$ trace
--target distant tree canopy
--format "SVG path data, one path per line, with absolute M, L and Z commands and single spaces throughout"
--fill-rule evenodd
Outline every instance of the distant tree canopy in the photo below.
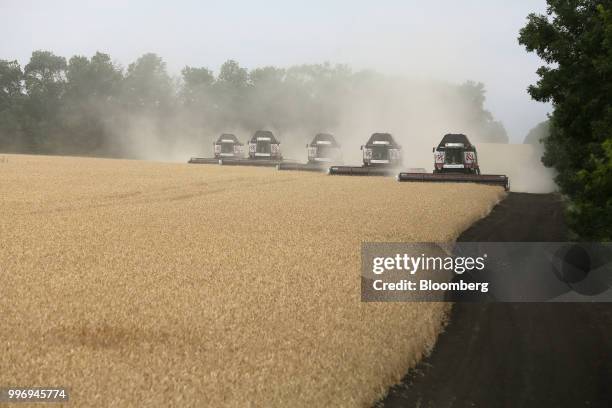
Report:
M 550 135 L 544 139 L 545 153 L 542 160 L 545 165 L 556 169 L 558 173 L 556 182 L 571 201 L 567 211 L 571 229 L 584 239 L 611 241 L 612 237 L 612 3 L 608 0 L 547 0 L 548 7 L 547 15 L 530 14 L 526 26 L 520 30 L 519 42 L 529 51 L 537 53 L 547 65 L 540 67 L 537 71 L 540 78 L 537 84 L 529 87 L 529 93 L 537 101 L 552 102 L 554 110 L 550 118 Z
M 24 124 L 23 121 L 25 116 L 23 112 L 25 97 L 23 93 L 23 73 L 17 61 L 8 61 L 0 60 L 0 146 L 9 146 L 13 140 L 17 139 L 21 140 L 25 137 L 23 129 Z
M 540 123 L 530 130 L 526 136 L 523 142 L 525 144 L 529 144 L 538 145 L 543 144 L 545 139 L 548 137 L 550 130 L 550 124 L 548 120 L 547 120 Z
M 508 138 L 501 122 L 495 120 L 490 112 L 484 110 L 485 94 L 485 89 L 484 84 L 468 81 L 459 88 L 468 109 L 468 119 L 476 127 L 481 127 L 482 137 L 486 141 L 494 143 L 508 143 Z
M 401 114 L 408 114 L 397 107 L 403 100 L 416 99 L 411 106 L 418 108 L 423 103 L 411 91 L 409 80 L 405 82 L 393 101 L 388 101 L 384 96 L 370 100 L 362 89 L 376 90 L 381 83 L 394 90 L 398 88 L 389 78 L 371 71 L 354 72 L 346 65 L 316 64 L 279 68 L 269 66 L 248 70 L 232 59 L 224 63 L 216 75 L 206 67 L 185 67 L 177 79 L 169 75 L 163 58 L 151 53 L 143 55 L 124 69 L 114 63 L 109 55 L 98 52 L 93 57 L 74 56 L 67 60 L 48 51 L 35 51 L 23 71 L 17 62 L 0 60 L 0 151 L 11 152 L 120 156 L 131 156 L 130 152 L 116 146 L 133 142 L 136 132 L 156 135 L 150 141 L 162 149 L 175 143 L 187 133 L 193 136 L 244 129 L 251 131 L 267 127 L 283 133 L 283 141 L 295 136 L 291 131 L 296 129 L 314 133 L 332 130 L 344 120 L 341 115 L 347 111 L 346 105 L 359 99 L 379 108 L 386 103 Z M 463 131 L 465 127 L 478 133 L 482 141 L 507 142 L 506 130 L 484 108 L 485 88 L 481 83 L 468 82 L 461 85 L 442 83 L 436 86 L 445 90 L 438 95 L 458 119 L 448 131 Z M 438 104 L 432 102 L 432 112 L 438 112 Z M 413 112 L 412 117 L 420 118 Z

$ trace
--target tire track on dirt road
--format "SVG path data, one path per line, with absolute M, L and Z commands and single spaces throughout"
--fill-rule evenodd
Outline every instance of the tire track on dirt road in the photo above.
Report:
M 438 340 L 432 354 L 406 375 L 401 384 L 392 388 L 386 398 L 378 403 L 376 407 L 394 408 L 407 407 L 609 407 L 612 397 L 612 304 L 600 303 L 549 304 L 545 303 L 456 303 L 453 308 L 449 324 Z M 459 237 L 458 241 L 526 242 L 565 241 L 567 237 L 560 197 L 552 194 L 543 195 L 511 193 L 485 218 L 476 223 Z

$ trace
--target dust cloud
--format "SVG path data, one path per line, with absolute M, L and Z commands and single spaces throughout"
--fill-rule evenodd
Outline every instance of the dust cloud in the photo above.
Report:
M 509 175 L 513 191 L 539 192 L 554 191 L 553 171 L 544 167 L 540 161 L 541 152 L 534 146 L 491 142 L 507 141 L 504 127 L 483 108 L 484 92 L 479 93 L 476 83 L 457 85 L 439 81 L 413 80 L 376 74 L 364 80 L 355 80 L 344 86 L 331 86 L 320 93 L 317 98 L 305 101 L 302 95 L 274 95 L 268 86 L 262 89 L 253 86 L 248 95 L 250 104 L 239 106 L 208 96 L 207 106 L 212 104 L 216 107 L 215 114 L 177 108 L 170 117 L 162 120 L 156 117 L 144 115 L 129 117 L 120 128 L 111 130 L 115 147 L 124 157 L 161 161 L 186 162 L 191 156 L 208 157 L 212 156 L 212 145 L 220 133 L 233 133 L 245 144 L 257 129 L 271 130 L 281 142 L 281 149 L 285 158 L 303 161 L 307 158 L 306 144 L 310 142 L 316 133 L 332 133 L 341 145 L 344 164 L 361 165 L 361 147 L 374 132 L 391 133 L 403 148 L 404 167 L 432 170 L 433 162 L 432 149 L 446 133 L 465 133 L 477 147 L 482 173 Z
M 543 153 L 543 149 L 540 145 L 526 144 L 498 144 L 482 143 L 477 145 L 479 161 L 480 166 L 483 173 L 494 174 L 504 174 L 508 176 L 510 180 L 510 189 L 514 192 L 541 193 L 548 193 L 558 191 L 557 187 L 553 180 L 556 174 L 555 170 L 544 167 L 540 159 Z

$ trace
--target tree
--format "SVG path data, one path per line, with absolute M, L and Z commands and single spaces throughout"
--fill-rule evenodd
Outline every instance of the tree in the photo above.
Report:
M 550 136 L 544 140 L 545 152 L 542 160 L 544 164 L 557 170 L 556 182 L 570 201 L 567 213 L 568 224 L 578 236 L 584 239 L 597 240 L 610 240 L 612 236 L 612 183 L 610 179 L 610 142 L 612 135 L 612 7 L 610 0 L 548 0 L 547 15 L 529 14 L 527 25 L 520 30 L 519 42 L 530 52 L 535 52 L 546 64 L 538 69 L 539 81 L 528 88 L 529 94 L 537 101 L 552 102 L 553 110 L 550 119 Z
M 117 97 L 123 77 L 120 69 L 113 64 L 109 55 L 103 53 L 97 52 L 90 60 L 83 56 L 73 56 L 69 61 L 66 73 L 66 95 L 71 98 L 84 99 L 89 97 L 107 99 Z
M 257 68 L 252 70 L 249 75 L 250 80 L 253 85 L 258 86 L 264 87 L 271 86 L 279 86 L 283 81 L 285 76 L 286 70 L 281 68 L 277 68 L 272 66 L 265 66 L 267 67 Z
M 540 123 L 530 130 L 524 139 L 523 144 L 541 145 L 548 136 L 550 132 L 549 128 L 551 123 L 547 120 Z
M 339 124 L 341 114 L 342 104 L 346 103 L 352 99 L 351 83 L 353 74 L 347 65 L 333 65 L 326 62 L 322 64 L 307 64 L 291 67 L 286 70 L 283 98 L 283 114 L 279 117 L 282 121 L 281 126 L 287 128 L 297 127 L 305 130 L 309 133 L 315 133 L 325 129 L 331 129 Z
M 243 117 L 245 127 L 258 129 L 267 126 L 272 126 L 276 129 L 282 129 L 282 125 L 279 122 L 287 118 L 285 111 L 288 107 L 284 95 L 287 87 L 285 82 L 285 69 L 270 66 L 253 69 L 249 74 L 249 80 L 252 85 L 248 90 L 246 105 L 248 106 L 245 117 Z
M 587 237 L 594 239 L 596 238 L 606 242 L 610 242 L 612 219 L 610 201 L 612 190 L 612 139 L 609 138 L 602 143 L 603 153 L 601 158 L 591 155 L 589 159 L 588 167 L 578 171 L 577 177 L 584 187 L 581 195 L 575 198 L 570 208 L 574 217 L 579 216 L 584 218 L 586 215 L 593 214 L 596 215 L 588 219 L 589 223 L 588 228 L 589 232 L 594 231 L 597 235 L 590 235 Z M 601 202 L 602 194 L 607 194 L 608 199 L 603 208 Z
M 492 114 L 484 108 L 485 99 L 485 89 L 484 84 L 479 82 L 468 81 L 458 87 L 458 91 L 463 105 L 461 108 L 464 112 L 464 118 L 470 128 L 478 129 L 480 134 L 476 136 L 482 140 L 491 143 L 508 143 L 508 137 L 502 123 L 493 119 Z
M 21 68 L 17 61 L 10 61 L 0 60 L 0 148 L 13 149 L 18 147 L 18 143 L 23 136 L 21 126 L 22 114 L 22 110 L 24 98 L 22 83 L 23 75 Z
M 187 66 L 181 71 L 183 82 L 181 93 L 184 105 L 190 105 L 197 104 L 206 98 L 210 88 L 214 82 L 215 78 L 211 70 L 203 67 L 197 68 Z
M 130 111 L 135 112 L 162 113 L 167 112 L 173 103 L 174 90 L 172 82 L 166 70 L 166 65 L 162 58 L 153 53 L 149 53 L 142 56 L 135 62 L 129 65 L 124 86 L 124 97 Z
M 220 132 L 251 132 L 262 127 L 276 131 L 286 146 L 301 146 L 319 131 L 337 132 L 339 137 L 353 138 L 363 129 L 392 128 L 407 136 L 413 133 L 427 134 L 428 112 L 442 112 L 441 117 L 454 117 L 446 125 L 463 130 L 482 142 L 506 137 L 503 128 L 484 108 L 485 92 L 483 84 L 471 83 L 461 85 L 417 81 L 373 72 L 354 72 L 346 65 L 307 64 L 283 68 L 266 66 L 249 71 L 234 60 L 228 60 L 221 66 L 217 78 L 209 68 L 185 66 L 179 81 L 171 78 L 161 57 L 151 53 L 143 55 L 124 70 L 114 64 L 109 55 L 98 52 L 91 57 L 76 55 L 67 60 L 48 51 L 35 51 L 23 74 L 16 62 L 0 61 L 0 149 L 26 152 L 152 158 L 178 157 L 196 146 L 210 145 L 204 142 Z
M 228 60 L 221 66 L 220 71 L 218 78 L 218 81 L 223 84 L 227 84 L 237 89 L 246 87 L 248 84 L 248 71 L 240 66 L 235 60 Z
M 25 88 L 27 93 L 27 97 L 24 108 L 24 126 L 27 135 L 25 143 L 28 148 L 34 151 L 51 152 L 55 146 L 55 139 L 61 132 L 58 113 L 61 105 L 61 101 L 65 88 L 65 71 L 67 66 L 65 58 L 48 51 L 34 51 L 29 62 L 25 67 L 24 72 Z
M 119 107 L 119 95 L 123 78 L 121 70 L 112 63 L 109 55 L 97 52 L 91 59 L 83 56 L 74 56 L 69 61 L 66 73 L 65 93 L 62 99 L 61 119 L 63 128 L 62 143 L 65 153 L 71 153 L 88 154 L 99 153 L 103 150 L 110 129 L 117 118 Z
M 236 60 L 227 60 L 221 67 L 216 81 L 213 88 L 213 95 L 215 110 L 213 114 L 219 124 L 236 125 L 241 125 L 249 115 L 250 108 L 247 97 L 249 84 L 248 70 L 240 66 Z
M 22 95 L 22 87 L 21 83 L 23 76 L 20 65 L 17 61 L 12 61 L 0 60 L 0 108 L 5 108 L 9 100 L 14 97 Z
M 213 72 L 207 68 L 203 67 L 192 67 L 186 66 L 181 72 L 182 80 L 179 92 L 179 101 L 182 108 L 179 114 L 181 116 L 179 120 L 181 124 L 190 124 L 189 128 L 194 130 L 194 137 L 201 137 L 202 128 L 214 128 L 216 124 L 216 112 L 215 98 L 213 86 L 215 82 L 215 78 Z

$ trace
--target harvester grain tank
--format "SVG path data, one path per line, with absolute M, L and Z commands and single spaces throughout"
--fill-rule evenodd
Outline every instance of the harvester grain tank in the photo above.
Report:
M 189 161 L 189 163 L 204 164 L 219 164 L 221 159 L 243 159 L 243 145 L 234 134 L 225 133 L 220 135 L 218 139 L 213 144 L 213 158 L 208 158 L 192 157 Z
M 272 132 L 268 131 L 258 130 L 253 136 L 249 142 L 248 147 L 248 154 L 250 159 L 277 160 L 282 160 L 282 157 L 280 149 L 280 142 L 275 137 Z
M 311 143 L 306 146 L 308 151 L 308 163 L 329 163 L 341 161 L 341 155 L 340 146 L 335 139 L 333 135 L 325 133 L 319 133 L 314 138 Z
M 385 133 L 375 133 L 369 139 L 365 146 L 362 146 L 363 154 L 363 160 L 364 166 L 394 167 L 398 167 L 402 165 L 401 146 L 395 142 L 391 134 Z
M 216 159 L 225 158 L 242 158 L 244 154 L 243 144 L 237 139 L 235 135 L 231 134 L 222 134 L 219 138 L 214 144 L 214 154 Z
M 453 173 L 476 174 L 480 174 L 477 152 L 475 146 L 471 144 L 466 135 L 462 134 L 446 134 L 441 141 L 438 146 L 433 148 L 434 158 L 434 173 Z
M 363 154 L 363 165 L 359 167 L 347 166 L 331 166 L 329 169 L 329 174 L 334 175 L 390 175 L 395 173 L 402 164 L 401 146 L 395 141 L 391 134 L 387 133 L 373 133 L 365 145 L 361 146 Z
M 291 170 L 314 171 L 327 171 L 330 164 L 341 162 L 341 155 L 340 146 L 335 139 L 333 135 L 325 133 L 318 133 L 310 143 L 306 145 L 308 157 L 307 163 L 299 163 L 283 162 L 276 167 L 280 170 Z
M 476 148 L 464 134 L 446 134 L 438 145 L 432 149 L 434 154 L 434 166 L 433 173 L 409 172 L 405 172 L 399 173 L 397 177 L 398 181 L 423 182 L 465 182 L 494 185 L 503 186 L 505 190 L 509 190 L 509 180 L 507 176 L 503 175 L 491 175 L 481 174 L 480 168 L 478 162 L 478 156 Z

